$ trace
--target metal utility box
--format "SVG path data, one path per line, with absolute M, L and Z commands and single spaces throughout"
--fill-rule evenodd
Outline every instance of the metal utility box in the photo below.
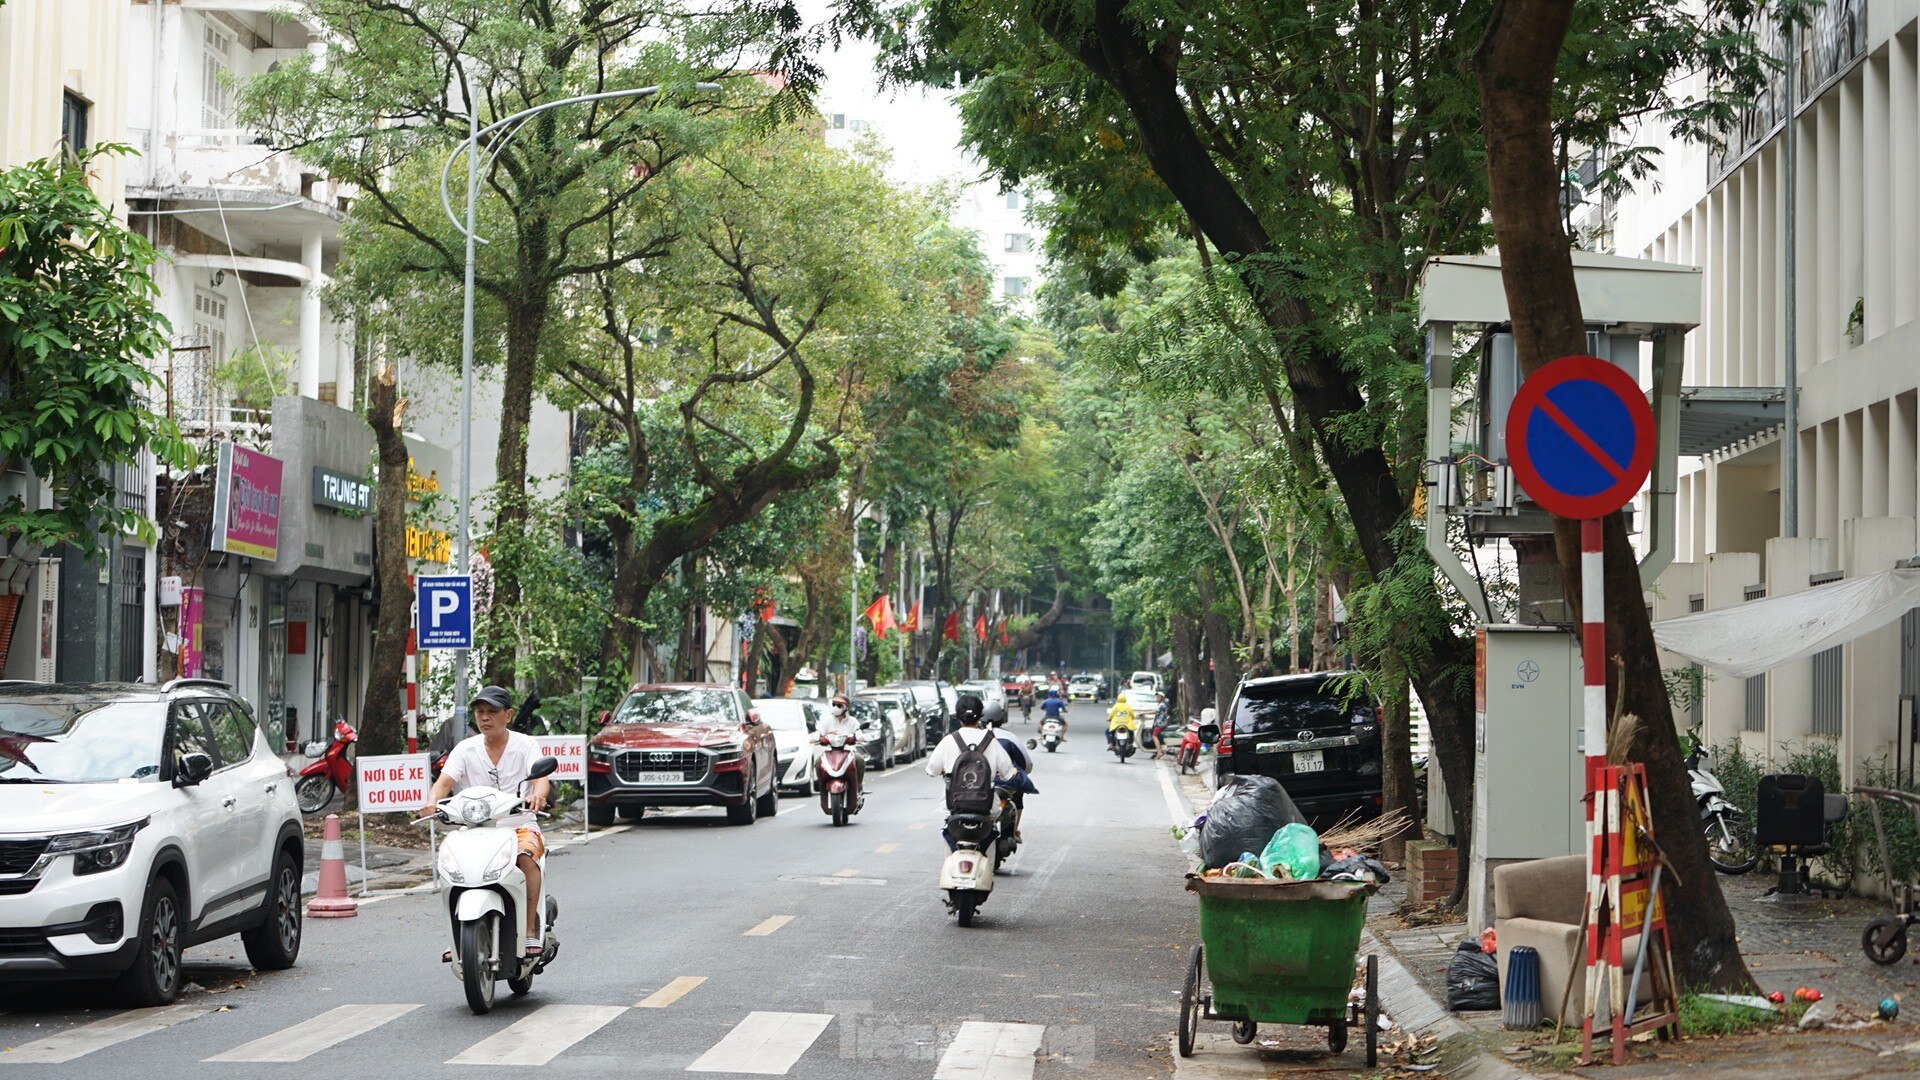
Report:
M 1579 852 L 1584 831 L 1582 755 L 1580 740 L 1581 692 L 1579 650 L 1574 635 L 1553 627 L 1489 625 L 1480 630 L 1476 680 L 1475 789 L 1472 851 L 1496 859 L 1525 859 L 1557 856 Z

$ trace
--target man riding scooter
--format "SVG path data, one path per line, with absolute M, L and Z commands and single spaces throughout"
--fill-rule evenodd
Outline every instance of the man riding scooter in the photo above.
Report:
M 462 787 L 485 786 L 512 793 L 525 789 L 525 813 L 500 820 L 499 825 L 515 827 L 518 847 L 517 864 L 526 880 L 526 955 L 538 956 L 543 948 L 540 924 L 541 869 L 539 861 L 544 853 L 544 841 L 535 816 L 549 804 L 551 785 L 545 777 L 529 778 L 529 772 L 542 754 L 534 737 L 509 729 L 514 714 L 510 693 L 503 687 L 489 685 L 474 696 L 469 710 L 479 734 L 462 740 L 453 749 L 417 816 L 423 818 L 434 815 L 440 802 Z
M 964 751 L 979 748 L 989 761 L 995 781 L 1014 779 L 1017 769 L 1011 757 L 991 731 L 983 727 L 984 705 L 980 697 L 970 693 L 958 694 L 954 715 L 960 726 L 948 737 L 943 739 L 928 758 L 924 769 L 929 776 L 946 778 Z M 951 851 L 957 846 L 950 830 L 943 828 L 942 835 Z M 952 809 L 952 795 L 950 791 L 948 809 Z
M 1067 703 L 1058 690 L 1050 688 L 1046 693 L 1046 697 L 1041 703 L 1044 720 L 1057 721 L 1060 725 L 1063 742 L 1067 726 L 1066 715 Z

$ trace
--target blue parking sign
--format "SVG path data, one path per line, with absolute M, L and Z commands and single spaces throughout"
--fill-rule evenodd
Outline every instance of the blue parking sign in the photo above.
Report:
M 471 649 L 473 639 L 472 580 L 470 575 L 417 576 L 418 631 L 417 644 L 418 649 Z

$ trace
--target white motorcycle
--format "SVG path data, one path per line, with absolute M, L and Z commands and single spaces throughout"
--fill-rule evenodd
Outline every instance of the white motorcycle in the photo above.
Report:
M 1041 741 L 1048 752 L 1056 752 L 1057 748 L 1063 737 L 1062 723 L 1056 719 L 1049 719 L 1043 722 L 1041 729 Z
M 956 913 L 960 927 L 971 927 L 977 909 L 992 892 L 998 859 L 995 845 L 991 843 L 994 833 L 992 817 L 979 814 L 955 814 L 948 817 L 947 828 L 958 846 L 948 856 L 940 871 L 939 886 L 946 894 L 948 909 Z
M 543 900 L 541 953 L 529 957 L 525 943 L 527 883 L 519 866 L 516 828 L 499 825 L 499 820 L 525 811 L 524 792 L 511 793 L 488 787 L 469 787 L 438 803 L 437 819 L 459 827 L 443 840 L 435 867 L 447 908 L 453 946 L 445 958 L 463 984 L 469 1008 L 476 1014 L 486 1014 L 494 1004 L 496 980 L 504 978 L 515 996 L 529 993 L 534 975 L 550 964 L 560 948 L 554 929 L 558 909 L 542 858 Z M 529 780 L 548 776 L 558 768 L 556 759 L 542 756 L 529 770 Z
M 1746 874 L 1757 866 L 1757 856 L 1749 840 L 1749 831 L 1744 825 L 1740 811 L 1725 796 L 1724 786 L 1705 765 L 1703 752 L 1697 748 L 1686 759 L 1691 789 L 1699 808 L 1711 861 L 1717 872 L 1732 875 Z

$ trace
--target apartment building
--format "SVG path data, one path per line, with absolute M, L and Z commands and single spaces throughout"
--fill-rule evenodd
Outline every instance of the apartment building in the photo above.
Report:
M 1683 430 L 1676 559 L 1649 596 L 1657 618 L 1729 608 L 1887 571 L 1920 551 L 1915 509 L 1920 498 L 1920 128 L 1920 5 L 1910 0 L 1831 0 L 1799 38 L 1791 82 L 1783 68 L 1720 150 L 1641 133 L 1642 141 L 1665 142 L 1660 174 L 1611 206 L 1601 232 L 1616 253 L 1699 266 L 1704 276 L 1705 316 L 1686 344 L 1685 396 L 1700 421 Z M 1914 696 L 1920 695 L 1920 612 L 1891 626 L 1750 678 L 1707 677 L 1695 718 L 1711 743 L 1740 739 L 1751 751 L 1776 758 L 1815 737 L 1836 739 L 1851 780 L 1870 763 L 1910 753 Z M 1796 145 L 1792 266 L 1788 264 L 1787 124 Z M 1790 433 L 1784 423 L 1790 332 L 1797 365 L 1797 423 Z M 1797 485 L 1797 521 L 1788 521 L 1787 490 Z M 1791 438 L 1798 458 L 1788 485 L 1786 444 Z M 1775 35 L 1771 47 L 1784 59 L 1787 43 Z

